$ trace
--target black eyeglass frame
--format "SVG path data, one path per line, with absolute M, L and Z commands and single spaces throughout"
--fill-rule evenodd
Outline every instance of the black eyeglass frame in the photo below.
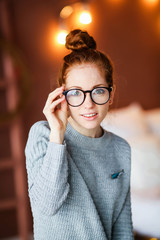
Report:
M 85 91 L 81 89 L 76 88 L 67 90 L 62 93 L 65 97 L 66 100 L 69 105 L 73 107 L 77 107 L 83 104 L 85 100 L 86 96 L 86 93 L 90 93 L 90 97 L 93 102 L 98 105 L 102 105 L 106 104 L 109 100 L 110 98 L 110 94 L 113 89 L 112 85 L 111 87 L 96 87 L 91 90 L 87 90 Z M 71 91 L 74 90 L 78 90 L 82 92 L 83 92 L 84 96 L 84 98 L 81 104 L 74 106 L 76 105 L 71 105 L 68 101 L 67 97 L 67 93 L 70 91 Z M 97 103 L 93 100 L 92 95 L 93 90 L 94 90 L 96 89 L 107 89 L 109 93 L 109 97 L 107 101 L 106 102 L 101 104 Z

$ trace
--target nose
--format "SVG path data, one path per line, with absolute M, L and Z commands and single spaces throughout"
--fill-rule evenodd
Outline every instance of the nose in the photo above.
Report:
M 86 93 L 86 95 L 85 100 L 83 104 L 85 108 L 91 108 L 95 105 L 91 98 L 90 93 Z

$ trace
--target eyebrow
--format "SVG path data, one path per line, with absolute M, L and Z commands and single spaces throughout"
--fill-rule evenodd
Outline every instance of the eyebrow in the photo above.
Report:
M 104 84 L 100 84 L 93 86 L 92 90 L 93 89 L 100 86 L 108 87 L 109 86 L 104 86 Z M 69 89 L 75 88 L 79 89 L 83 89 L 79 86 L 71 86 Z

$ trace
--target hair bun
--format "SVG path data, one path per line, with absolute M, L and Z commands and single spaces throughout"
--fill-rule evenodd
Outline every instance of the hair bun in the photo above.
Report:
M 66 48 L 71 50 L 73 51 L 77 51 L 85 49 L 90 49 L 88 48 L 95 49 L 96 49 L 96 43 L 92 36 L 91 36 L 85 31 L 81 31 L 80 29 L 76 29 L 72 31 L 66 36 L 66 45 L 65 43 Z

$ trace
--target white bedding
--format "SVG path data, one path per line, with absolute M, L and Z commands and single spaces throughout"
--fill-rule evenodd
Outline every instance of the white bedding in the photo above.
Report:
M 130 143 L 132 151 L 132 159 L 131 182 L 131 197 L 132 203 L 133 225 L 135 230 L 140 233 L 146 235 L 153 237 L 160 237 L 160 222 L 159 218 L 160 214 L 160 108 L 146 111 L 144 111 L 140 105 L 135 103 L 127 107 L 120 109 L 110 111 L 102 123 L 102 125 L 105 129 L 114 133 L 126 139 Z

